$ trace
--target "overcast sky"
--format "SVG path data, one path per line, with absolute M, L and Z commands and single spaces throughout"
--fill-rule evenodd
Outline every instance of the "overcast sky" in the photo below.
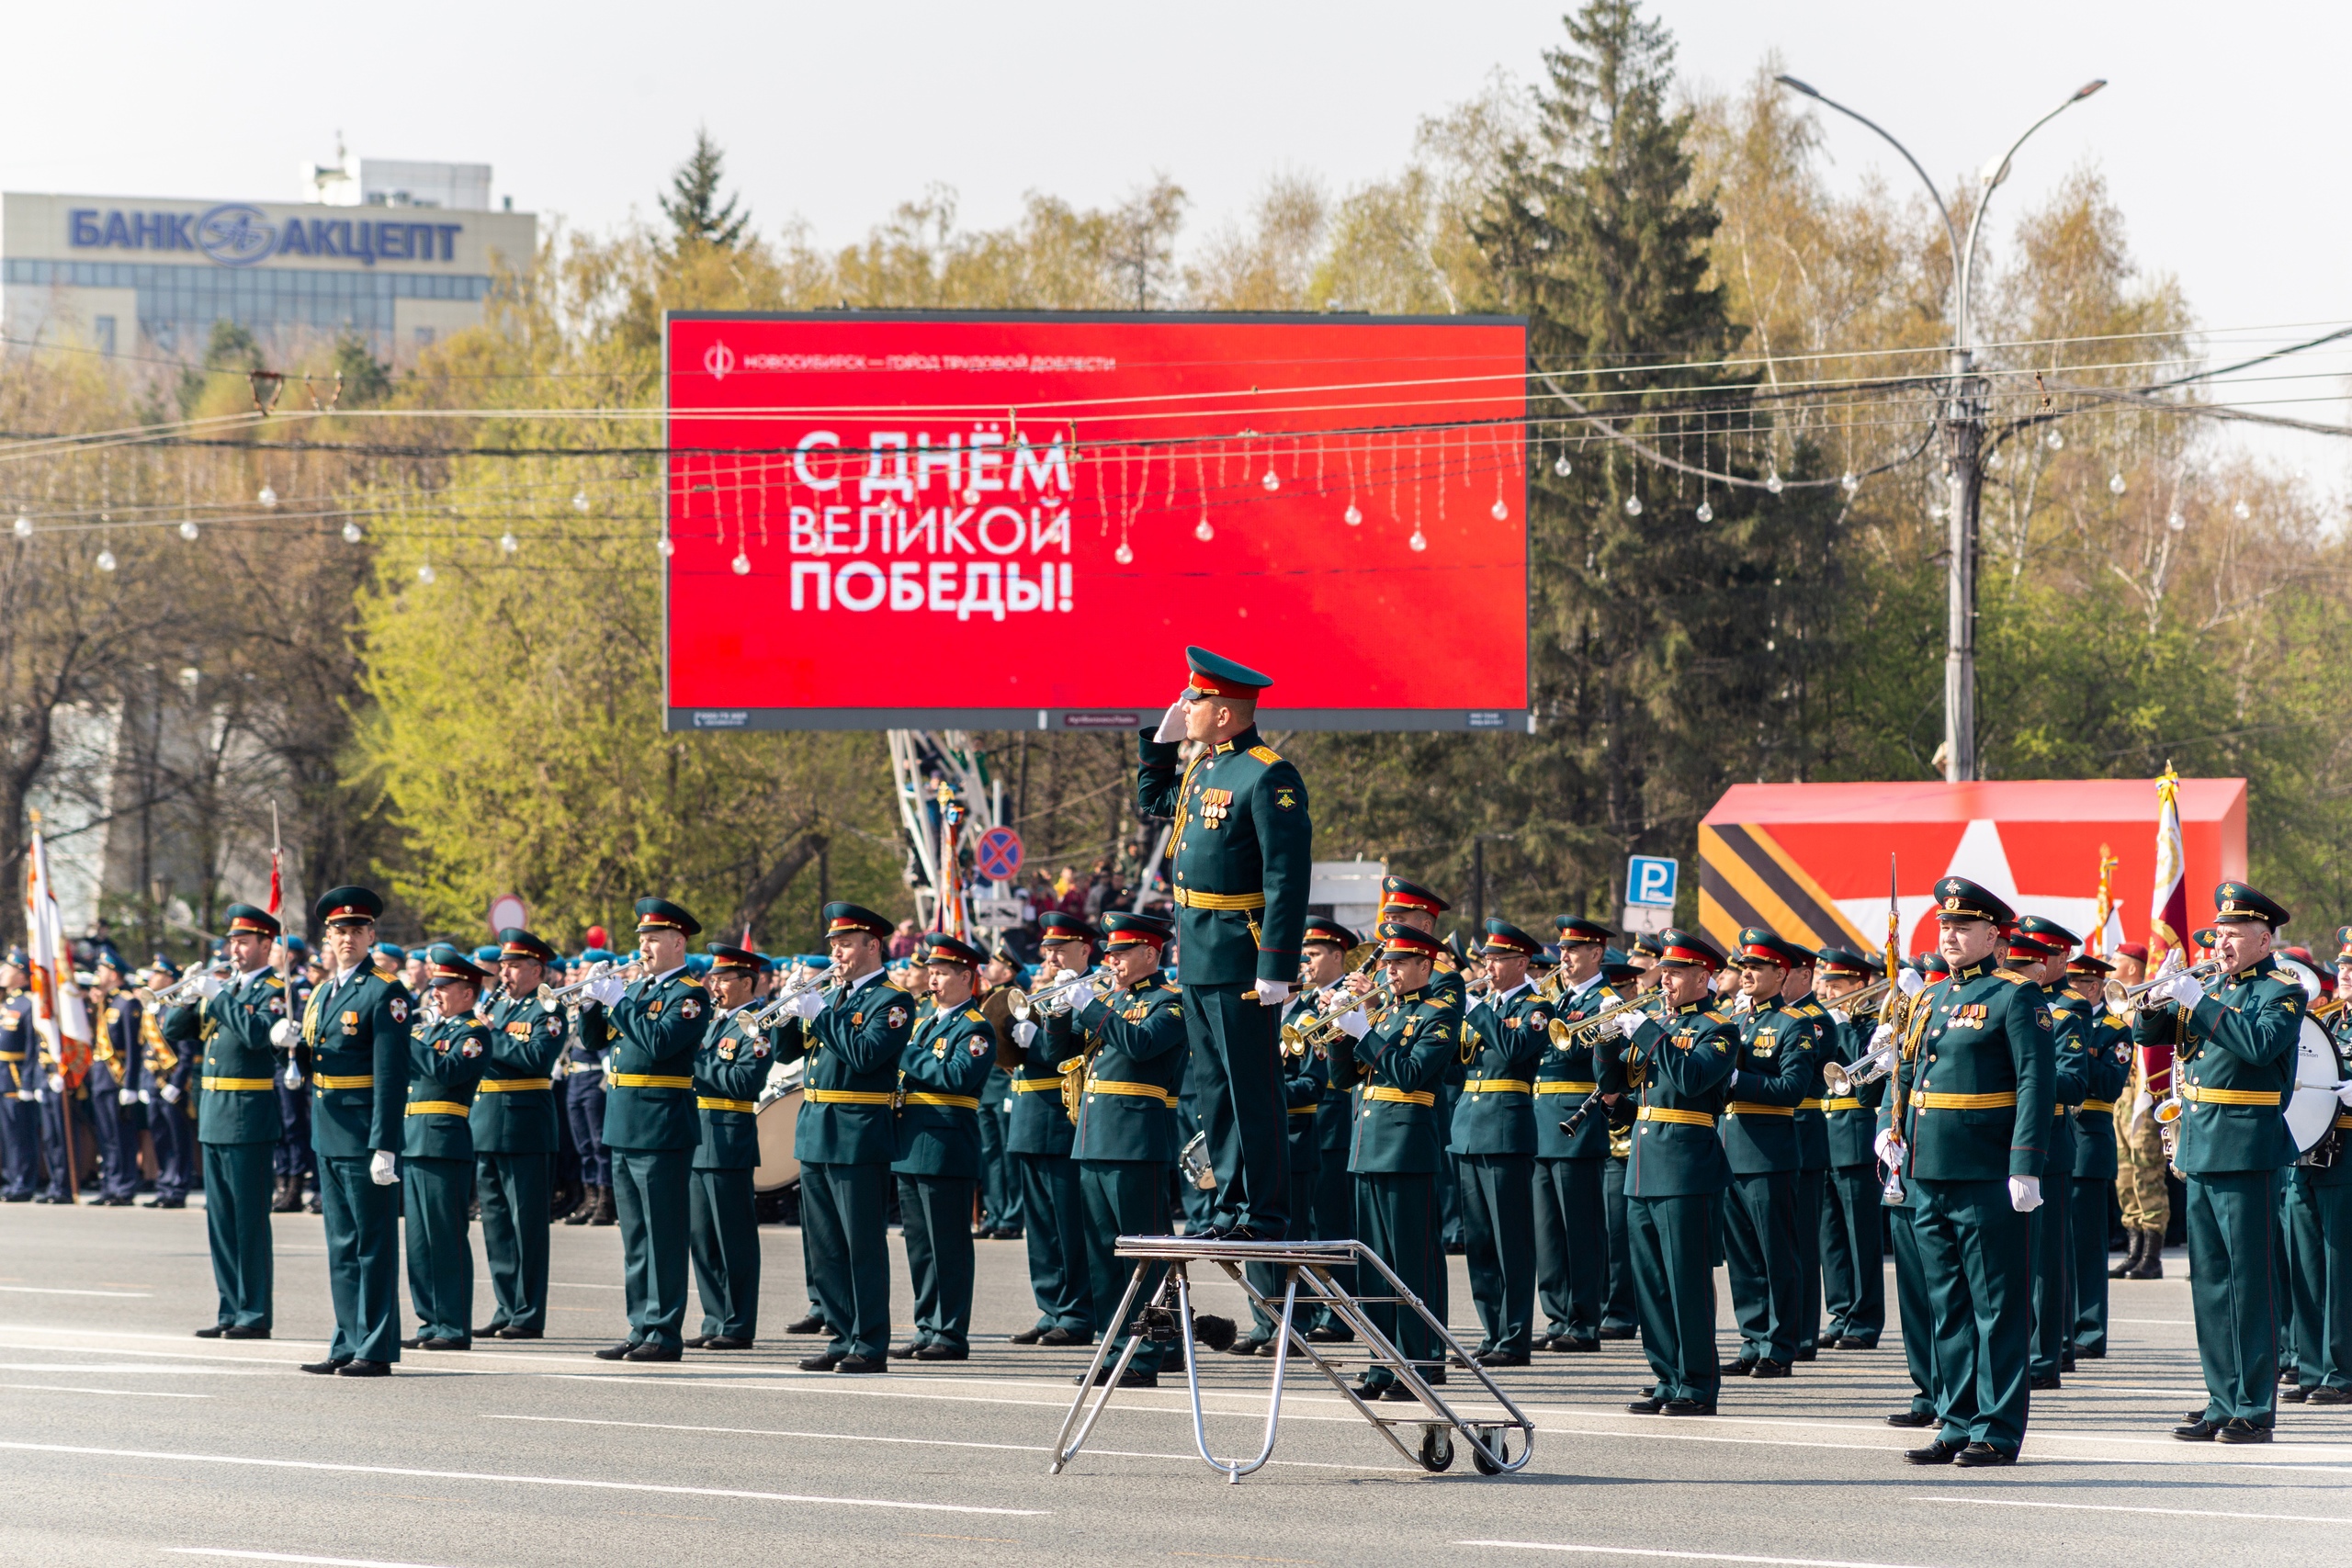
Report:
M 1194 1 L 1183 6 L 605 3 L 523 6 L 406 0 L 395 6 L 164 6 L 84 0 L 17 12 L 7 26 L 11 108 L 0 138 L 0 187 L 17 190 L 292 199 L 301 162 L 332 158 L 338 133 L 362 156 L 489 162 L 515 207 L 599 228 L 642 212 L 705 123 L 762 227 L 797 214 L 824 243 L 842 243 L 932 182 L 955 186 L 967 224 L 1003 222 L 1030 189 L 1098 205 L 1163 172 L 1193 194 L 1194 234 L 1241 210 L 1272 173 L 1308 172 L 1338 189 L 1392 172 L 1407 156 L 1417 120 L 1474 94 L 1496 69 L 1532 78 L 1560 33 L 1560 4 Z M 2041 131 L 2021 155 L 1995 210 L 2015 216 L 2071 166 L 2094 161 L 2109 177 L 2143 265 L 2176 272 L 2207 328 L 2267 343 L 2294 337 L 2287 323 L 2352 321 L 2343 264 L 2352 211 L 2338 195 L 2340 77 L 2352 47 L 2352 11 L 2340 5 L 1981 0 L 1968 7 L 1808 0 L 1657 0 L 1690 80 L 1729 87 L 1777 49 L 1789 71 L 1886 124 L 1940 181 L 1978 168 L 2036 117 L 2093 75 L 2113 85 Z M 1828 137 L 1840 181 L 1880 168 L 1904 190 L 1917 183 L 1866 130 L 1840 121 Z M 2258 396 L 2335 399 L 2352 355 L 2315 356 Z M 2332 478 L 2348 444 L 2315 440 L 2271 448 Z M 2340 420 L 2341 403 L 2314 400 L 2281 412 Z

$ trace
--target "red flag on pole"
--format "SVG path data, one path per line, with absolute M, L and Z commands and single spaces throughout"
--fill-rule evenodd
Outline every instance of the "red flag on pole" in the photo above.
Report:
M 267 911 L 273 917 L 279 917 L 282 901 L 282 852 L 280 847 L 277 811 L 274 800 L 271 804 L 272 820 L 272 857 Z

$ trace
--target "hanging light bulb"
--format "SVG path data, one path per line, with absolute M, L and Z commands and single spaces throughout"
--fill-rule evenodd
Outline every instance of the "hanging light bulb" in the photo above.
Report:
M 1849 469 L 1841 474 L 1840 484 L 1842 489 L 1850 495 L 1859 490 L 1859 478 Z
M 1497 522 L 1506 521 L 1510 514 L 1508 505 L 1498 497 L 1490 509 L 1490 513 Z
M 2188 521 L 2178 508 L 2174 508 L 2168 513 L 2165 520 L 2167 528 L 2176 533 L 2185 532 Z
M 1640 497 L 1636 495 L 1629 495 L 1624 503 L 1623 510 L 1628 516 L 1637 517 L 1642 514 L 1644 508 Z
M 346 543 L 355 544 L 361 542 L 364 536 L 362 530 L 356 521 L 347 521 L 342 528 L 342 536 Z
M 28 514 L 20 513 L 13 522 L 13 532 L 17 538 L 29 538 L 34 531 L 34 525 Z
M 1207 517 L 1203 516 L 1193 531 L 1195 538 L 1203 542 L 1210 541 L 1214 536 L 1215 531 Z
M 1714 515 L 1712 505 L 1703 500 L 1695 510 L 1696 520 L 1702 524 L 1711 523 Z
M 664 560 L 669 558 L 674 554 L 674 546 L 672 540 L 665 533 L 657 540 L 657 552 Z
M 2242 498 L 2234 502 L 2232 510 L 2233 517 L 2240 521 L 2245 521 L 2250 518 L 2251 511 L 2249 504 Z
M 962 497 L 964 503 L 967 505 L 978 505 L 979 499 L 979 492 L 974 488 L 967 487 L 963 492 Z
M 519 547 L 517 538 L 510 531 L 503 534 L 498 542 L 503 554 L 514 555 Z
M 1417 552 L 1425 551 L 1428 544 L 1427 538 L 1418 526 L 1408 540 L 1408 547 Z
M 1557 457 L 1553 467 L 1555 474 L 1565 479 L 1573 473 L 1573 466 L 1569 458 L 1564 454 Z
M 752 569 L 747 554 L 740 551 L 730 563 L 731 569 L 736 575 L 747 575 Z
M 576 513 L 584 514 L 590 510 L 590 501 L 583 489 L 575 492 L 571 503 Z
M 2111 475 L 2108 487 L 2111 493 L 2120 496 L 2125 493 L 2127 489 L 2127 482 L 2124 476 L 2120 471 Z
M 1356 505 L 1351 502 L 1343 514 L 1344 521 L 1351 526 L 1359 525 L 1363 520 L 1363 513 Z
M 102 548 L 96 558 L 96 566 L 100 571 L 111 573 L 117 569 L 118 561 L 111 550 Z
M 1114 549 L 1114 559 L 1118 564 L 1125 565 L 1131 564 L 1134 559 L 1134 554 L 1130 547 L 1124 541 Z
M 1781 493 L 1784 488 L 1784 482 L 1775 470 L 1770 472 L 1764 485 L 1769 492 L 1776 496 Z
M 199 526 L 193 519 L 183 521 L 178 526 L 177 532 L 184 540 L 194 542 L 199 536 Z
M 2052 428 L 2046 437 L 2045 446 L 2052 451 L 2063 450 L 2065 444 L 2063 434 L 2059 430 Z
M 278 496 L 274 488 L 266 483 L 259 491 L 256 500 L 264 509 L 274 509 L 278 503 Z
M 420 565 L 417 570 L 417 579 L 420 583 L 430 584 L 435 581 L 435 572 L 429 561 Z
M 1280 487 L 1280 479 L 1271 466 L 1264 475 L 1261 481 L 1263 488 L 1270 493 L 1277 491 Z

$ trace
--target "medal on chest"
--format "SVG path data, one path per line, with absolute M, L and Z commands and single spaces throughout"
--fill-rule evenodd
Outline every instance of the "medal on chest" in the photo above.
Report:
M 1203 826 L 1212 829 L 1219 828 L 1229 814 L 1234 794 L 1228 789 L 1205 788 L 1202 791 L 1200 810 Z

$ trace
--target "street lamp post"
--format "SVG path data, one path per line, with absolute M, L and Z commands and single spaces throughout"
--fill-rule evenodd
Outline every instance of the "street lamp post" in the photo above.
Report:
M 2007 177 L 2014 154 L 2032 134 L 2068 107 L 2102 89 L 2106 79 L 2093 79 L 2027 129 L 1981 176 L 1964 244 L 1938 186 L 1906 148 L 1883 127 L 1797 78 L 1782 73 L 1777 82 L 1862 124 L 1893 146 L 1922 180 L 1945 227 L 1954 268 L 1951 310 L 1954 332 L 1948 355 L 1947 383 L 1940 417 L 1948 479 L 1948 626 L 1945 688 L 1944 769 L 1948 783 L 1978 778 L 1975 712 L 1975 592 L 1982 475 L 1981 457 L 1987 406 L 1985 384 L 1975 373 L 1970 306 L 1973 260 L 1992 193 Z

